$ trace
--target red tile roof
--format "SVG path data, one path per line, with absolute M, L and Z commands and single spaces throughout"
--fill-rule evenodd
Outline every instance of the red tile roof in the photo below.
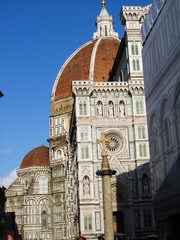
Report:
M 54 90 L 54 100 L 58 100 L 72 95 L 72 91 L 71 86 L 73 80 L 89 80 L 90 66 L 91 61 L 94 62 L 94 66 L 93 71 L 94 72 L 93 81 L 107 82 L 109 78 L 109 74 L 113 65 L 119 46 L 120 42 L 119 40 L 112 37 L 105 38 L 101 38 L 100 40 L 95 40 L 90 42 L 79 48 L 76 52 L 72 54 L 62 67 L 56 80 L 56 86 Z

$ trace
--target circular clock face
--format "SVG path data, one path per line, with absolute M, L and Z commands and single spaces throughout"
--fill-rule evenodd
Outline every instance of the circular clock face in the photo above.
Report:
M 124 136 L 117 132 L 118 133 L 114 132 L 108 132 L 104 134 L 106 135 L 106 137 L 110 140 L 105 143 L 107 151 L 110 153 L 108 154 L 114 154 L 118 153 L 119 155 L 119 153 L 124 151 L 125 145 L 125 140 Z

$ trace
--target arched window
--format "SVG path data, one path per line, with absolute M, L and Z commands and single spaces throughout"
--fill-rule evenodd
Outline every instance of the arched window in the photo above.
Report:
M 87 230 L 92 230 L 92 217 L 90 215 L 86 215 L 84 218 L 84 229 Z
M 83 107 L 82 103 L 79 103 L 79 111 L 80 115 L 83 115 Z
M 88 146 L 81 146 L 81 157 L 82 159 L 89 158 L 89 150 Z
M 107 26 L 105 24 L 105 36 L 107 36 Z
M 162 129 L 162 134 L 163 150 L 165 152 L 169 151 L 168 150 L 172 145 L 172 140 L 171 131 L 172 133 L 171 129 L 170 118 L 169 112 L 173 110 L 170 109 L 172 109 L 172 105 L 171 105 L 169 100 L 167 99 L 166 98 L 163 102 L 162 107 L 162 111 L 161 109 L 162 115 L 161 119 Z
M 131 51 L 132 55 L 135 55 L 135 51 L 134 44 L 132 44 L 131 47 Z
M 79 114 L 82 115 L 87 115 L 87 106 L 86 102 L 80 102 L 79 105 Z
M 87 115 L 87 105 L 84 101 L 83 107 L 84 105 L 84 115 Z
M 48 179 L 44 177 L 45 178 L 41 178 L 39 181 L 39 194 L 48 194 Z
M 142 179 L 142 193 L 144 194 L 148 194 L 150 191 L 149 178 L 147 174 L 143 174 Z
M 41 215 L 41 218 L 42 228 L 47 228 L 48 226 L 48 216 L 46 211 L 43 211 Z
M 145 127 L 143 127 L 141 128 L 142 134 L 142 139 L 145 139 Z
M 102 36 L 102 27 L 100 25 L 100 36 Z
M 143 100 L 139 99 L 137 99 L 136 102 L 136 114 L 143 114 L 144 112 L 144 107 Z
M 133 71 L 136 71 L 136 64 L 135 60 L 132 61 L 133 65 Z
M 135 48 L 135 54 L 138 55 L 139 54 L 138 45 L 136 43 Z
M 143 155 L 143 151 L 141 143 L 139 146 L 139 154 L 141 158 Z
M 153 139 L 152 143 L 152 147 L 153 151 L 151 152 L 153 152 L 152 156 L 155 157 L 158 155 L 158 130 L 156 129 L 154 129 L 152 135 L 152 141 Z
M 145 127 L 138 127 L 138 138 L 141 139 L 145 139 Z
M 140 67 L 139 60 L 136 60 L 136 68 L 138 72 L 140 69 Z
M 88 129 L 86 128 L 82 128 L 80 131 L 80 137 L 82 141 L 87 140 L 88 140 Z
M 170 145 L 170 131 L 169 122 L 167 118 L 165 121 L 165 129 L 166 133 L 165 131 L 166 142 L 166 146 L 169 147 Z
M 147 157 L 147 148 L 145 144 L 143 146 L 143 156 L 146 157 Z
M 56 117 L 55 119 L 54 122 L 55 120 L 55 125 L 58 125 L 58 119 Z
M 141 143 L 139 146 L 139 156 L 142 157 L 147 157 L 147 148 L 145 144 L 142 145 Z
M 133 69 L 133 71 L 140 71 L 140 63 L 138 59 L 135 60 L 134 58 L 132 61 Z

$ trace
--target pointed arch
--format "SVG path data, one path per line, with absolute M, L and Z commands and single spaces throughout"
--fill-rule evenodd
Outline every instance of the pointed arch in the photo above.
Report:
M 84 217 L 84 229 L 87 230 L 92 230 L 92 215 L 89 213 L 90 214 L 86 213 Z
M 48 215 L 46 211 L 44 211 L 46 210 L 42 211 L 41 216 L 41 220 L 42 228 L 47 229 L 48 227 Z
M 39 194 L 48 194 L 48 178 L 44 176 L 41 176 L 39 179 Z
M 139 51 L 138 46 L 139 45 L 135 44 L 135 55 L 139 55 Z
M 133 58 L 132 65 L 133 63 L 133 71 L 136 71 L 136 62 Z
M 179 84 L 175 86 L 175 89 L 173 103 L 173 107 L 175 119 L 175 123 L 176 137 L 178 145 L 180 145 L 180 82 Z
M 135 55 L 135 48 L 133 43 L 131 46 L 131 54 L 134 55 Z
M 136 70 L 139 71 L 140 71 L 140 64 L 138 58 L 136 61 Z
M 164 152 L 168 151 L 172 144 L 171 127 L 170 119 L 171 121 L 171 114 L 169 114 L 172 110 L 172 105 L 168 96 L 165 96 L 161 106 L 161 120 L 162 132 L 162 136 L 163 150 Z
M 160 123 L 158 114 L 157 112 L 153 112 L 150 118 L 149 131 L 150 135 L 149 133 L 150 150 L 151 155 L 151 159 L 153 162 L 158 155 L 159 151 L 159 140 L 158 136 L 159 128 L 159 123 Z

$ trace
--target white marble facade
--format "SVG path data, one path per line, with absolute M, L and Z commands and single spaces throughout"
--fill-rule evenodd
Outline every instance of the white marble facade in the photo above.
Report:
M 48 192 L 41 196 L 34 193 L 32 197 L 32 207 L 35 201 L 37 211 L 41 212 L 41 216 L 48 225 L 42 232 L 41 226 L 30 224 L 25 230 L 22 223 L 18 225 L 19 229 L 24 235 L 24 239 L 30 240 L 36 238 L 57 240 L 62 239 L 76 239 L 80 234 L 89 239 L 97 239 L 97 236 L 104 233 L 103 201 L 102 184 L 101 178 L 96 173 L 101 167 L 101 147 L 96 143 L 102 131 L 112 140 L 106 145 L 110 167 L 118 172 L 111 179 L 112 201 L 113 211 L 114 231 L 124 233 L 132 237 L 142 237 L 155 232 L 152 199 L 151 174 L 149 162 L 149 151 L 143 76 L 141 49 L 140 27 L 150 7 L 127 7 L 123 6 L 121 10 L 121 21 L 126 30 L 123 38 L 108 82 L 93 82 L 92 66 L 96 63 L 91 60 L 89 78 L 82 81 L 72 81 L 72 96 L 55 101 L 51 97 L 51 115 L 49 121 L 49 142 L 50 166 L 46 169 L 48 173 Z M 118 38 L 112 27 L 113 22 L 103 5 L 100 15 L 97 19 L 97 31 L 93 36 L 95 40 L 105 37 Z M 26 171 L 23 171 L 15 184 L 17 191 L 23 178 Z M 33 215 L 29 220 L 29 214 L 21 213 L 20 218 L 24 217 L 28 221 L 34 221 Z M 60 71 L 53 87 L 53 94 L 57 85 L 58 78 L 62 70 Z M 13 197 L 16 202 L 17 196 L 9 197 L 8 205 Z M 34 211 L 33 208 L 28 207 L 29 211 Z

